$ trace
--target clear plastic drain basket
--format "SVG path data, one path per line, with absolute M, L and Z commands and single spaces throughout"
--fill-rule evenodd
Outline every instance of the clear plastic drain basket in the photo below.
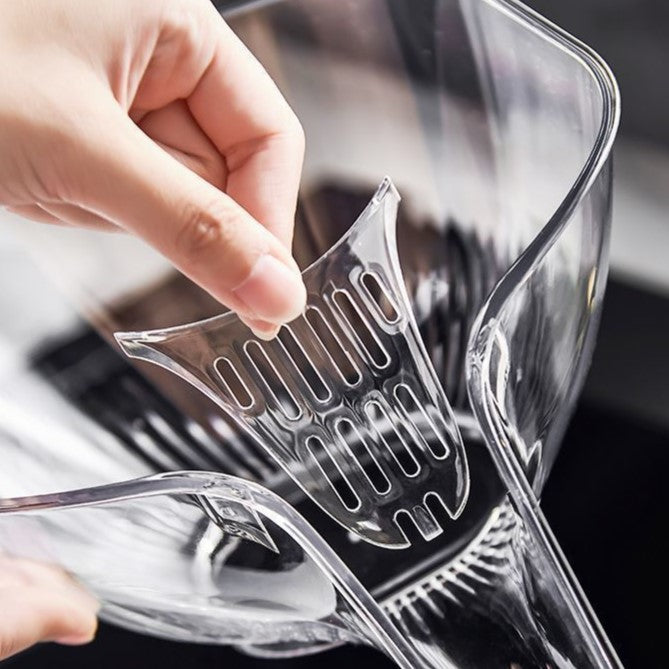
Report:
M 619 667 L 619 663 L 538 508 L 538 497 L 554 460 L 591 355 L 606 278 L 611 179 L 610 153 L 619 117 L 617 86 L 604 63 L 592 52 L 514 0 L 281 0 L 220 4 L 232 26 L 269 70 L 303 122 L 308 142 L 298 213 L 295 253 L 304 268 L 320 258 L 349 230 L 388 173 L 402 196 L 396 225 L 399 261 L 426 377 L 447 400 L 415 401 L 414 413 L 396 396 L 423 436 L 436 406 L 443 419 L 443 453 L 464 457 L 469 489 L 443 498 L 445 510 L 424 500 L 426 523 L 404 520 L 393 505 L 371 525 L 344 491 L 324 514 L 317 470 L 289 473 L 216 404 L 178 377 L 143 361 L 130 361 L 114 346 L 113 332 L 155 330 L 217 316 L 219 307 L 137 239 L 42 227 L 6 215 L 0 230 L 0 270 L 8 276 L 0 307 L 9 317 L 0 326 L 0 550 L 65 566 L 102 599 L 102 617 L 132 629 L 176 639 L 231 644 L 266 658 L 317 652 L 342 643 L 372 644 L 404 668 Z M 375 278 L 345 307 L 378 321 L 358 343 L 392 340 L 394 289 Z M 399 472 L 403 433 L 378 414 L 370 421 L 390 443 Z M 433 481 L 446 492 L 457 490 L 458 475 Z M 364 495 L 382 496 L 378 482 L 369 474 Z M 310 389 L 325 372 L 316 358 Z M 339 472 L 348 480 L 356 462 Z M 369 363 L 382 376 L 383 360 Z

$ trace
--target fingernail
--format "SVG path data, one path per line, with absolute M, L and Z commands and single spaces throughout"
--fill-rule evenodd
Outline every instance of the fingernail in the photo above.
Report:
M 73 635 L 59 638 L 54 641 L 57 643 L 63 645 L 74 646 L 83 645 L 89 643 L 94 639 L 94 635 Z
M 63 645 L 74 646 L 83 645 L 91 642 L 95 638 L 97 630 L 97 624 L 91 631 L 85 634 L 76 634 L 63 636 L 53 640 L 57 643 Z
M 304 309 L 306 301 L 306 290 L 299 274 L 273 256 L 267 254 L 260 256 L 246 280 L 233 291 L 234 295 L 254 314 L 254 320 L 267 321 L 277 324 L 282 324 L 290 321 L 298 317 Z
M 255 336 L 266 341 L 274 339 L 280 330 L 281 326 L 276 324 L 265 321 L 246 318 L 242 318 L 243 322 L 249 327 Z

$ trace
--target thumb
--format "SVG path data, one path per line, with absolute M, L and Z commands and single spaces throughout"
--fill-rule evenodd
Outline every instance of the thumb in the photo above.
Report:
M 0 593 L 0 661 L 41 641 L 56 641 L 70 645 L 82 644 L 92 640 L 97 627 L 96 614 L 98 607 L 96 601 L 76 586 L 50 587 L 43 585 L 4 587 Z
M 82 200 L 79 204 L 141 237 L 168 258 L 176 267 L 225 305 L 234 310 L 248 323 L 283 324 L 297 317 L 305 307 L 306 291 L 297 265 L 282 242 L 231 198 L 179 162 L 146 135 L 125 114 L 115 115 L 108 136 L 114 137 L 113 151 L 102 136 L 90 138 L 78 159 Z

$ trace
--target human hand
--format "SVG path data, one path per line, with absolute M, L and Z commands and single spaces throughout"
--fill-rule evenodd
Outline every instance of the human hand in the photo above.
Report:
M 290 251 L 304 140 L 299 122 L 263 68 L 245 48 L 207 0 L 118 0 L 96 4 L 88 0 L 24 0 L 4 4 L 0 21 L 0 203 L 16 213 L 41 222 L 130 231 L 148 241 L 185 274 L 234 311 L 260 336 L 273 337 L 280 325 L 300 315 L 307 295 Z
M 92 640 L 96 630 L 97 601 L 80 587 L 62 570 L 36 562 L 0 555 L 0 661 L 40 641 L 53 641 L 69 645 L 83 644 Z

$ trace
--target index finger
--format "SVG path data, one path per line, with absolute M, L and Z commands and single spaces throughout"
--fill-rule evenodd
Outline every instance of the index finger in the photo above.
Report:
M 299 121 L 267 72 L 219 15 L 216 20 L 210 22 L 214 43 L 211 61 L 187 99 L 187 103 L 196 121 L 225 158 L 228 170 L 226 193 L 290 247 L 293 233 L 295 209 L 304 153 L 304 135 Z

